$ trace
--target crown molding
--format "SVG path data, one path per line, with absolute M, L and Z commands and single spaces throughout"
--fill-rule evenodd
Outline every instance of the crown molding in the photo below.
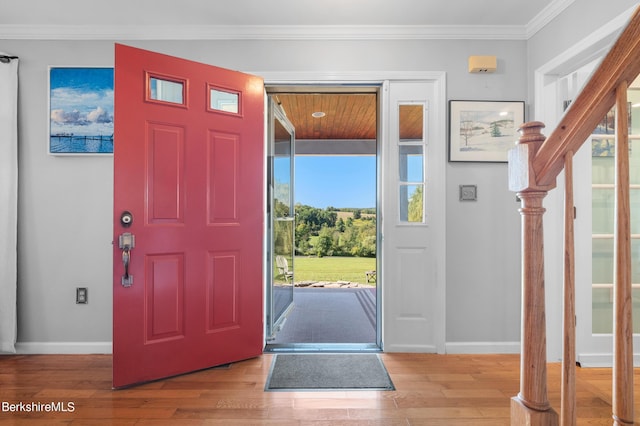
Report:
M 458 26 L 436 25 L 414 26 L 347 26 L 339 25 L 303 26 L 227 26 L 223 25 L 207 26 L 125 26 L 121 25 L 109 26 L 79 25 L 68 26 L 46 25 L 0 25 L 0 39 L 45 40 L 372 40 L 412 40 L 444 39 L 525 40 L 527 31 L 525 26 Z
M 180 25 L 173 26 L 159 25 L 0 25 L 0 40 L 20 39 L 25 40 L 427 40 L 450 39 L 495 40 L 528 40 L 572 4 L 576 0 L 554 0 L 526 25 L 473 25 L 469 26 L 455 25 L 289 25 L 282 26 L 268 25 Z
M 528 23 L 526 27 L 526 40 L 532 37 L 545 26 L 554 19 L 576 0 L 554 0 L 549 4 Z

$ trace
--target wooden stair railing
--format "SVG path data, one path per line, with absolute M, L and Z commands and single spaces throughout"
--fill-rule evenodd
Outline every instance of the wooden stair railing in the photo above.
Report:
M 573 204 L 573 155 L 588 138 L 602 118 L 616 104 L 616 181 L 614 245 L 614 352 L 612 417 L 614 425 L 634 425 L 633 400 L 633 349 L 631 271 L 631 232 L 630 228 L 627 87 L 640 73 L 640 6 L 614 45 L 549 137 L 542 135 L 543 122 L 527 122 L 520 128 L 521 136 L 515 147 L 509 153 L 509 187 L 521 198 L 522 234 L 522 309 L 520 391 L 511 401 L 511 425 L 556 426 L 561 421 L 563 426 L 576 425 L 575 366 L 575 300 L 573 230 L 574 211 Z M 552 409 L 547 396 L 546 363 L 546 336 L 543 233 L 543 200 L 549 190 L 555 188 L 557 177 L 564 168 L 566 181 L 565 204 L 565 235 L 562 391 L 560 416 Z

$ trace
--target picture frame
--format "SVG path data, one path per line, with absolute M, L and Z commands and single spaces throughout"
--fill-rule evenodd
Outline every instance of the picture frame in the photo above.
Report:
M 507 162 L 507 153 L 515 144 L 519 137 L 518 129 L 524 122 L 524 101 L 503 101 L 449 100 L 449 162 Z
M 48 151 L 50 155 L 113 155 L 114 113 L 114 73 L 112 67 L 81 67 L 51 66 L 48 73 L 49 83 L 49 124 Z

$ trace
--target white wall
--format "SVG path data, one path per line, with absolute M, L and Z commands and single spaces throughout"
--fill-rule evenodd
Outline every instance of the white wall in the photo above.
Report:
M 57 343 L 77 342 L 79 351 L 91 351 L 91 343 L 111 341 L 112 301 L 111 293 L 112 157 L 59 157 L 47 155 L 47 66 L 113 66 L 113 43 L 104 41 L 60 41 L 0 40 L 0 49 L 20 57 L 19 122 L 20 144 L 19 235 L 19 311 L 18 340 L 23 350 L 40 351 L 49 344 L 54 352 L 64 346 Z M 507 164 L 447 163 L 447 238 L 447 318 L 446 339 L 452 351 L 474 350 L 478 341 L 496 345 L 497 351 L 512 347 L 519 339 L 520 286 L 519 265 L 519 216 L 515 195 L 507 190 Z M 292 71 L 445 71 L 447 75 L 447 95 L 449 99 L 528 100 L 526 41 L 415 40 L 371 41 L 246 41 L 136 41 L 128 44 L 237 70 Z M 468 74 L 467 61 L 469 55 L 497 55 L 499 72 L 489 75 Z M 459 184 L 478 184 L 478 202 L 458 202 Z M 75 287 L 89 287 L 89 305 L 75 305 Z

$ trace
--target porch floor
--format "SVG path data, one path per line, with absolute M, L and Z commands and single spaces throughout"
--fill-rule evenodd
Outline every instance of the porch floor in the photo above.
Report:
M 376 288 L 294 288 L 294 304 L 281 329 L 269 344 L 283 345 L 305 343 L 323 343 L 358 344 L 363 343 L 374 344 L 376 340 Z

